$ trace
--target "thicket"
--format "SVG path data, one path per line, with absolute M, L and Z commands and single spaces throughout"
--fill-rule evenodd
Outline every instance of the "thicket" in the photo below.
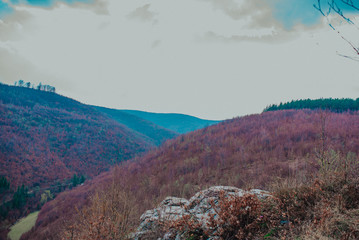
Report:
M 172 232 L 174 237 L 178 233 L 182 239 L 206 239 L 210 236 L 215 236 L 222 240 L 270 239 L 359 239 L 359 182 L 358 173 L 344 168 L 346 159 L 336 159 L 335 165 L 344 167 L 337 167 L 329 168 L 322 166 L 317 176 L 310 181 L 289 186 L 285 184 L 278 184 L 272 187 L 272 196 L 265 199 L 259 199 L 256 195 L 248 194 L 238 197 L 221 193 L 218 202 L 212 201 L 210 203 L 215 213 L 210 214 L 208 223 L 204 227 L 194 216 L 186 215 L 174 221 L 165 221 L 159 222 L 160 228 L 151 234 L 147 235 L 146 239 L 156 239 L 163 236 L 164 232 Z M 66 231 L 62 233 L 62 239 L 131 239 L 131 232 L 135 231 L 135 222 L 131 222 L 131 215 L 135 209 L 133 204 L 134 196 L 130 194 L 130 190 L 114 185 L 109 188 L 93 195 L 89 206 L 80 211 L 75 223 L 68 226 Z M 358 168 L 359 163 L 355 162 L 351 167 Z
M 293 100 L 289 102 L 277 104 L 273 104 L 265 108 L 262 112 L 273 111 L 281 110 L 296 109 L 313 109 L 311 110 L 318 109 L 327 110 L 335 112 L 358 111 L 359 109 L 359 98 L 355 99 L 345 98 L 340 99 L 326 98 L 318 99 L 313 100 L 309 99 Z
M 359 239 L 359 180 L 357 171 L 354 176 L 352 171 L 344 168 L 338 169 L 332 169 L 323 168 L 318 176 L 309 182 L 290 187 L 283 185 L 277 186 L 270 197 L 260 201 L 257 196 L 249 194 L 239 197 L 221 194 L 218 202 L 211 201 L 211 205 L 216 214 L 210 214 L 210 218 L 206 226 L 201 225 L 198 220 L 187 215 L 172 222 L 161 222 L 162 228 L 160 232 L 173 232 L 174 236 L 179 232 L 184 239 L 206 239 L 210 236 L 215 236 L 225 240 L 236 239 L 240 240 L 251 239 L 354 239 Z M 338 159 L 337 165 L 344 165 L 345 159 Z M 352 166 L 358 168 L 359 163 L 357 162 Z
M 97 240 L 105 239 L 109 240 L 126 239 L 133 230 L 134 222 L 131 222 L 130 217 L 133 213 L 134 210 L 132 206 L 134 199 L 128 190 L 124 187 L 116 186 L 114 180 L 108 188 L 102 189 L 91 196 L 89 205 L 81 209 L 75 208 L 78 214 L 75 221 L 67 226 L 67 229 L 62 234 L 61 239 L 66 240 L 82 239 L 83 240 Z

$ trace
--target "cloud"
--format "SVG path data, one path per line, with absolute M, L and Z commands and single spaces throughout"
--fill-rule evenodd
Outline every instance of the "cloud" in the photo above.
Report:
M 20 39 L 24 36 L 29 29 L 23 28 L 32 17 L 31 14 L 26 11 L 20 10 L 13 14 L 7 15 L 4 19 L 0 20 L 0 41 L 4 41 Z
M 151 48 L 155 49 L 154 48 L 158 47 L 161 43 L 161 41 L 160 40 L 156 40 L 152 42 L 151 47 Z
M 139 109 L 160 112 L 182 112 L 202 117 L 219 119 L 261 111 L 267 104 L 288 100 L 292 98 L 356 96 L 357 92 L 353 90 L 358 78 L 357 68 L 346 59 L 337 56 L 336 51 L 348 46 L 322 22 L 315 25 L 297 24 L 288 30 L 273 14 L 273 7 L 264 0 L 158 0 L 154 1 L 144 0 L 121 1 L 117 0 L 103 0 L 88 4 L 80 3 L 72 4 L 56 3 L 51 8 L 35 7 L 27 5 L 17 5 L 13 14 L 9 15 L 0 22 L 0 80 L 11 84 L 20 78 L 33 82 L 45 82 L 56 87 L 61 93 L 86 103 L 116 108 Z M 103 6 L 98 8 L 107 10 L 107 14 L 99 14 L 94 10 L 97 3 Z
M 214 9 L 222 11 L 226 15 L 235 20 L 248 20 L 248 27 L 261 28 L 266 28 L 275 26 L 279 26 L 282 24 L 274 18 L 272 11 L 273 10 L 267 1 L 261 0 L 253 0 L 249 1 L 241 0 L 210 0 L 208 1 L 212 5 Z
M 146 22 L 155 22 L 155 19 L 156 13 L 153 12 L 149 10 L 151 6 L 151 4 L 147 4 L 145 5 L 137 8 L 127 16 L 129 17 L 127 18 L 131 19 L 138 20 Z
M 27 60 L 20 55 L 16 50 L 10 49 L 5 46 L 0 46 L 0 82 L 6 82 L 11 84 L 20 79 L 22 79 L 25 81 L 30 81 L 33 83 L 45 82 L 49 82 L 50 79 L 54 80 L 54 77 L 47 74 L 45 69 L 39 68 L 31 63 L 31 61 Z
M 32 8 L 41 8 L 45 9 L 50 10 L 61 7 L 63 5 L 73 8 L 77 8 L 86 9 L 90 10 L 98 14 L 108 14 L 107 4 L 107 0 L 6 0 L 4 4 L 1 0 L 0 3 L 0 14 L 2 9 L 5 9 L 2 5 L 6 4 L 7 8 L 9 8 L 8 12 L 5 16 L 12 14 L 16 15 L 15 11 L 20 7 L 21 9 Z M 1 18 L 1 13 L 0 16 Z
M 103 15 L 107 15 L 109 14 L 108 7 L 108 2 L 105 0 L 93 0 L 89 2 L 82 2 L 80 1 L 76 2 L 76 1 L 70 4 L 68 3 L 67 5 L 74 8 L 85 9 L 95 12 L 96 14 Z M 61 4 L 59 1 L 57 4 Z
M 208 31 L 203 35 L 199 37 L 199 41 L 212 42 L 234 43 L 249 42 L 268 43 L 275 44 L 279 44 L 288 41 L 293 40 L 296 38 L 296 34 L 291 32 L 280 32 L 282 33 L 273 32 L 269 34 L 259 35 L 239 35 L 223 36 L 210 31 Z
M 290 41 L 298 37 L 299 32 L 305 31 L 303 24 L 299 24 L 290 29 L 287 29 L 284 23 L 275 18 L 273 5 L 270 0 L 210 0 L 205 2 L 210 4 L 214 10 L 220 12 L 229 18 L 226 25 L 230 25 L 233 27 L 227 28 L 209 29 L 205 32 L 199 35 L 198 38 L 201 41 L 229 43 L 254 42 L 261 43 L 282 43 L 286 41 Z M 227 30 L 231 28 L 231 32 Z

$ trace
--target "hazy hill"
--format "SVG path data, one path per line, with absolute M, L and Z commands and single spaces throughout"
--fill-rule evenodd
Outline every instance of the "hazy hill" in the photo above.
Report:
M 127 162 L 111 173 L 107 173 L 78 188 L 60 195 L 53 201 L 46 204 L 42 209 L 35 229 L 22 239 L 40 239 L 51 238 L 58 239 L 65 220 L 70 223 L 75 219 L 73 208 L 76 204 L 80 208 L 88 203 L 88 195 L 92 195 L 96 191 L 102 192 L 101 197 L 112 191 L 112 185 L 124 196 L 131 210 L 130 222 L 136 227 L 140 215 L 146 210 L 152 208 L 167 196 L 189 197 L 199 190 L 215 185 L 227 185 L 239 187 L 252 187 L 264 189 L 270 189 L 273 184 L 284 182 L 305 181 L 319 170 L 319 161 L 322 156 L 353 161 L 358 161 L 359 147 L 359 112 L 343 113 L 338 113 L 304 110 L 288 110 L 282 111 L 268 112 L 225 121 L 214 126 L 190 133 L 168 141 L 158 149 L 151 151 L 135 162 Z M 122 205 L 123 201 L 119 200 L 117 204 Z
M 169 139 L 173 138 L 179 135 L 179 133 L 169 130 L 143 118 L 137 116 L 126 112 L 121 110 L 112 109 L 101 107 L 94 106 L 97 110 L 105 114 L 109 117 L 133 130 L 146 136 L 157 146 L 161 144 L 165 141 Z
M 133 157 L 150 149 L 154 146 L 146 136 L 140 134 L 113 120 L 92 107 L 54 93 L 21 87 L 16 87 L 0 84 L 0 176 L 5 176 L 10 182 L 12 188 L 23 184 L 30 187 L 35 186 L 47 186 L 77 174 L 85 175 L 91 177 L 96 175 L 108 169 L 113 164 Z
M 145 119 L 165 128 L 170 130 L 181 134 L 186 133 L 216 124 L 221 121 L 206 120 L 187 115 L 183 114 L 169 113 L 154 113 L 135 110 L 118 110 L 120 111 L 134 115 L 141 118 Z

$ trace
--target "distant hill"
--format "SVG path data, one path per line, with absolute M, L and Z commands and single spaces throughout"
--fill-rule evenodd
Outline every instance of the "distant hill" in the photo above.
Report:
M 126 112 L 122 110 L 111 109 L 107 108 L 94 106 L 94 108 L 101 112 L 105 114 L 109 117 L 135 131 L 148 137 L 153 144 L 158 146 L 167 140 L 175 137 L 179 135 L 179 133 L 169 130 L 143 118 L 137 116 Z
M 274 104 L 270 105 L 264 109 L 264 112 L 269 111 L 285 110 L 292 109 L 318 109 L 327 110 L 335 112 L 358 111 L 359 109 L 359 97 L 356 100 L 348 98 L 337 99 L 329 98 L 322 98 L 320 99 L 313 99 L 315 100 L 309 99 L 293 100 L 290 102 L 285 103 L 281 103 L 278 105 Z
M 294 181 L 304 181 L 317 173 L 322 156 L 350 161 L 359 161 L 359 112 L 340 113 L 306 110 L 284 110 L 252 115 L 225 121 L 216 125 L 180 136 L 163 144 L 160 148 L 150 151 L 144 156 L 133 162 L 126 162 L 110 173 L 105 173 L 82 186 L 60 195 L 53 201 L 49 202 L 42 208 L 35 229 L 25 235 L 23 239 L 59 239 L 64 226 L 62 223 L 66 220 L 70 223 L 77 217 L 73 209 L 76 204 L 79 209 L 87 204 L 87 196 L 99 191 L 105 193 L 112 191 L 110 187 L 113 181 L 122 197 L 126 195 L 131 211 L 130 222 L 136 227 L 140 216 L 144 211 L 152 208 L 167 196 L 189 197 L 200 190 L 216 185 L 233 186 L 241 188 L 252 188 L 269 189 L 277 184 L 289 184 Z M 122 206 L 121 200 L 115 203 Z
M 181 134 L 190 132 L 219 123 L 221 121 L 206 120 L 191 116 L 183 114 L 169 113 L 157 113 L 147 112 L 135 110 L 118 110 L 126 113 L 131 114 L 141 118 L 145 119 L 154 123 L 162 127 Z
M 71 99 L 59 95 L 55 93 L 42 91 L 23 87 L 16 87 L 0 84 L 0 176 L 6 176 L 12 188 L 23 184 L 30 187 L 35 186 L 47 186 L 77 174 L 92 177 L 108 169 L 113 164 L 133 157 L 150 149 L 154 146 L 147 137 L 138 133 L 115 121 L 91 107 Z
M 21 86 L 10 86 L 0 83 L 0 180 L 4 182 L 4 187 L 0 184 L 0 239 L 4 229 L 1 224 L 5 221 L 13 222 L 28 211 L 36 210 L 44 203 L 42 194 L 48 191 L 48 196 L 54 197 L 59 193 L 101 173 L 108 170 L 115 164 L 139 156 L 163 143 L 169 139 L 177 137 L 179 133 L 172 131 L 140 117 L 122 111 L 100 107 L 89 106 L 51 91 L 31 88 L 29 84 Z
M 121 124 L 90 106 L 85 105 L 77 101 L 57 94 L 53 92 L 37 90 L 25 87 L 17 87 L 0 84 L 0 177 L 5 184 L 5 188 L 0 188 L 0 238 L 6 230 L 7 226 L 28 212 L 36 210 L 49 199 L 61 192 L 101 173 L 108 170 L 115 164 L 138 156 L 155 147 L 154 140 Z

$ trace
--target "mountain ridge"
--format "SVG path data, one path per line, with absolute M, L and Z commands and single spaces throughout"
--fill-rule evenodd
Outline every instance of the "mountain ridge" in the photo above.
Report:
M 165 141 L 169 139 L 173 138 L 179 135 L 179 133 L 173 131 L 165 128 L 145 119 L 139 117 L 135 115 L 127 113 L 123 111 L 115 109 L 105 108 L 106 107 L 92 106 L 97 110 L 105 114 L 116 121 L 126 126 L 131 129 L 148 137 L 153 144 L 157 146 L 161 145 Z
M 165 128 L 181 134 L 186 133 L 216 124 L 222 122 L 219 120 L 208 120 L 184 114 L 178 113 L 156 113 L 137 110 L 119 110 L 142 118 L 143 118 Z

